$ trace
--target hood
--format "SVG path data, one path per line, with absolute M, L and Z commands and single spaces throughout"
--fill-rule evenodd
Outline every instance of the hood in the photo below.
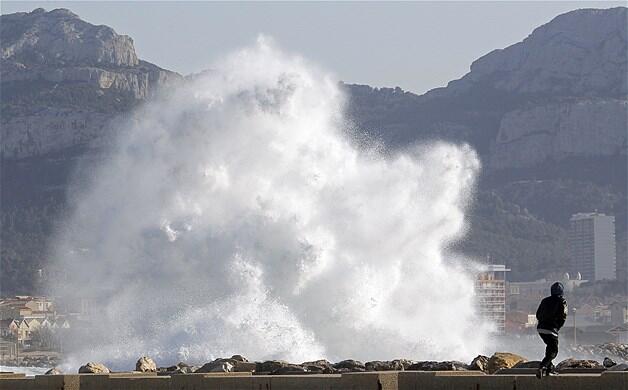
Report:
M 554 296 L 562 296 L 564 291 L 564 287 L 562 283 L 558 282 L 555 282 L 551 287 L 551 295 Z

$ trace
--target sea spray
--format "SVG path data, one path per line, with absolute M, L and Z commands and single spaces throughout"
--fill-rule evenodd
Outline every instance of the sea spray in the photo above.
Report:
M 480 163 L 471 148 L 440 143 L 410 147 L 398 154 L 384 155 L 376 150 L 358 150 L 346 136 L 348 123 L 343 116 L 344 98 L 336 79 L 297 56 L 286 54 L 262 37 L 255 46 L 234 53 L 162 98 L 141 108 L 134 121 L 122 130 L 109 159 L 94 171 L 54 247 L 55 264 L 66 276 L 52 286 L 52 293 L 73 302 L 86 301 L 90 309 L 89 327 L 76 327 L 66 344 L 70 365 L 95 359 L 126 369 L 138 357 L 147 353 L 165 365 L 180 359 L 197 362 L 237 353 L 256 359 L 278 358 L 297 362 L 310 359 L 471 358 L 485 342 L 484 329 L 474 314 L 472 277 L 446 262 L 446 247 L 465 232 L 464 212 Z

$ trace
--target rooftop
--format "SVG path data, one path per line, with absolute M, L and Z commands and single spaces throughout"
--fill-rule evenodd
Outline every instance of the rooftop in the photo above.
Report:
M 570 219 L 570 221 L 575 221 L 580 220 L 589 219 L 597 217 L 605 217 L 614 218 L 614 216 L 607 216 L 606 214 L 595 212 L 591 212 L 589 213 L 578 213 L 573 215 Z

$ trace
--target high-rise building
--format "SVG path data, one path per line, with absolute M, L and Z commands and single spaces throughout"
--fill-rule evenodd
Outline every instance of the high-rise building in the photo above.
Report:
M 623 232 L 624 237 L 623 240 L 616 238 L 616 278 L 621 281 L 620 286 L 623 286 L 623 295 L 628 295 L 628 255 L 626 245 L 627 244 L 626 239 L 627 232 Z
M 590 280 L 615 279 L 616 275 L 616 256 L 614 216 L 609 216 L 599 213 L 579 213 L 572 216 L 570 220 L 569 239 L 569 246 L 570 264 L 571 272 L 575 273 L 580 272 L 583 279 Z
M 475 283 L 475 291 L 478 304 L 478 308 L 481 318 L 495 325 L 496 333 L 501 334 L 505 334 L 505 311 L 506 305 L 505 282 L 505 273 L 511 270 L 502 265 L 486 265 L 484 269 L 478 273 Z

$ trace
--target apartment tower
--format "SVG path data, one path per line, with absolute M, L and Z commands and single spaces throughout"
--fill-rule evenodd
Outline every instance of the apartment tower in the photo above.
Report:
M 569 237 L 568 236 L 571 273 L 572 271 L 575 276 L 579 271 L 583 279 L 590 280 L 615 279 L 616 275 L 615 221 L 614 217 L 599 213 L 579 213 L 572 216 L 570 220 Z

